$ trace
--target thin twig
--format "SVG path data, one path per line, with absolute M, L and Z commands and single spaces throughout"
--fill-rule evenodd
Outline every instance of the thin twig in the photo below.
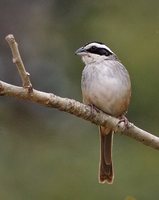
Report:
M 9 45 L 11 49 L 13 57 L 13 63 L 16 64 L 18 71 L 22 81 L 23 87 L 28 89 L 29 92 L 33 91 L 32 90 L 32 85 L 29 77 L 30 75 L 25 69 L 25 67 L 21 58 L 19 51 L 17 42 L 15 40 L 14 36 L 11 34 L 10 34 L 5 37 L 7 38 L 5 38 Z

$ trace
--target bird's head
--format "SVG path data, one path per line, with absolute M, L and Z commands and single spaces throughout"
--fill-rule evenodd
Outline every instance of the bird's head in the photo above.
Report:
M 82 59 L 85 64 L 89 64 L 95 62 L 100 62 L 104 60 L 108 60 L 117 59 L 116 55 L 104 44 L 99 42 L 93 42 L 89 43 L 82 47 L 76 50 L 75 54 L 81 56 Z

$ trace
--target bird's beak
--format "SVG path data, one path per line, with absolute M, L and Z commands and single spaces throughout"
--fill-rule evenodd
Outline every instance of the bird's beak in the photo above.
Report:
M 78 49 L 75 51 L 76 56 L 77 55 L 82 55 L 86 53 L 86 49 L 85 51 L 84 47 L 82 47 Z

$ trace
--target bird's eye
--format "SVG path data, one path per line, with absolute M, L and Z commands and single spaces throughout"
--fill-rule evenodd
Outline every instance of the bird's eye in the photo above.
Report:
M 92 47 L 88 49 L 88 52 L 92 53 L 96 53 L 96 52 L 98 48 L 96 46 L 92 46 Z
M 96 50 L 98 48 L 96 46 L 92 46 L 91 49 L 92 50 Z

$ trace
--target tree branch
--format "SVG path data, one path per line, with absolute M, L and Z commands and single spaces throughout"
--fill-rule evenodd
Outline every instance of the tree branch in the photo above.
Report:
M 5 37 L 7 38 L 5 38 L 9 45 L 11 49 L 13 57 L 13 63 L 16 64 L 19 74 L 21 78 L 22 82 L 24 88 L 28 88 L 28 91 L 31 92 L 32 90 L 32 85 L 30 81 L 30 77 L 29 79 L 30 74 L 26 71 L 22 60 L 20 55 L 17 42 L 15 40 L 14 36 L 11 34 L 10 34 Z
M 23 83 L 23 87 L 16 86 L 0 81 L 0 95 L 15 97 L 19 99 L 29 100 L 29 101 L 43 105 L 48 107 L 55 108 L 61 111 L 67 112 L 81 118 L 91 122 L 97 125 L 108 126 L 113 128 L 117 131 L 119 131 L 123 134 L 132 138 L 146 145 L 159 150 L 159 138 L 137 127 L 129 122 L 129 127 L 127 128 L 124 123 L 119 123 L 119 119 L 115 118 L 104 113 L 102 111 L 98 112 L 94 109 L 90 107 L 72 99 L 64 98 L 57 96 L 52 93 L 48 93 L 32 89 L 32 85 L 30 81 L 29 77 L 22 62 L 16 42 L 13 35 L 8 35 L 6 38 L 12 51 L 13 56 L 13 60 L 17 60 L 15 62 L 17 67 Z

